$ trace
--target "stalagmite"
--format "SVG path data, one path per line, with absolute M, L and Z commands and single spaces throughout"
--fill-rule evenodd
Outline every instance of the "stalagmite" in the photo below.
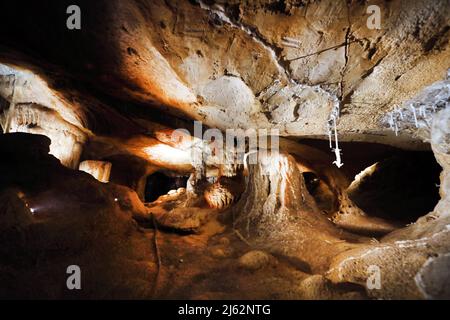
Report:
M 249 173 L 245 190 L 240 199 L 231 209 L 233 220 L 233 225 L 249 242 L 272 251 L 294 256 L 301 256 L 301 260 L 307 260 L 311 266 L 316 267 L 335 251 L 343 250 L 340 246 L 332 246 L 337 240 L 338 232 L 327 218 L 321 214 L 314 200 L 306 188 L 304 179 L 293 157 L 284 153 L 271 152 L 264 155 L 258 152 L 258 164 L 249 166 Z M 322 254 L 319 258 L 309 249 L 316 244 L 323 248 Z M 313 230 L 322 230 L 313 236 Z

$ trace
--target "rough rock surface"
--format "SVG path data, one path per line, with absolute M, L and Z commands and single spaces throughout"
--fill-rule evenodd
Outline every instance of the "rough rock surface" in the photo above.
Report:
M 257 250 L 253 251 L 251 251 L 242 256 L 238 261 L 239 265 L 240 266 L 245 269 L 252 271 L 257 270 L 266 266 L 270 263 L 274 261 L 274 258 L 270 256 L 270 255 L 263 251 Z
M 49 139 L 42 136 L 31 136 L 23 134 L 0 135 L 0 146 L 10 157 L 3 157 L 0 162 L 1 181 L 0 186 L 1 205 L 0 210 L 1 240 L 3 244 L 0 249 L 2 258 L 0 278 L 1 283 L 0 294 L 2 298 L 54 299 L 61 298 L 132 298 L 142 299 L 151 297 L 152 278 L 148 279 L 148 274 L 154 273 L 157 268 L 152 250 L 147 244 L 151 238 L 151 234 L 139 231 L 130 211 L 121 209 L 114 200 L 109 186 L 102 184 L 87 174 L 66 169 L 54 157 L 47 154 L 49 150 Z M 82 271 L 82 292 L 67 290 L 65 286 L 67 275 L 66 270 L 71 265 L 79 265 Z M 20 156 L 21 161 L 17 162 L 18 157 L 13 157 L 13 153 Z M 27 145 L 32 145 L 34 149 L 32 153 Z M 28 150 L 27 155 L 20 151 Z M 9 159 L 14 159 L 14 166 Z
M 100 90 L 122 99 L 132 100 L 148 106 L 165 105 L 167 111 L 187 115 L 208 125 L 222 129 L 234 127 L 278 127 L 283 135 L 326 136 L 326 122 L 335 103 L 341 104 L 341 116 L 338 127 L 341 137 L 348 140 L 382 141 L 414 148 L 414 139 L 407 135 L 393 136 L 381 121 L 384 115 L 417 93 L 426 86 L 443 78 L 450 63 L 448 44 L 449 7 L 446 1 L 379 1 L 381 16 L 381 29 L 368 29 L 367 3 L 325 0 L 285 5 L 283 9 L 278 9 L 271 0 L 242 4 L 238 1 L 205 5 L 202 1 L 97 1 L 81 1 L 80 6 L 89 13 L 80 32 L 73 32 L 58 26 L 62 17 L 42 22 L 43 27 L 38 31 L 29 25 L 36 20 L 24 18 L 24 27 L 9 33 L 13 13 L 2 19 L 2 40 L 6 49 L 2 54 L 3 60 L 12 58 L 8 50 L 19 50 L 24 46 L 49 60 L 57 68 L 62 65 Z M 52 6 L 33 6 L 29 12 L 36 19 L 44 9 L 47 15 L 55 15 L 65 7 L 66 0 Z M 13 12 L 21 6 L 20 1 L 13 4 L 5 3 L 2 12 Z M 29 32 L 48 34 L 51 29 L 54 37 L 26 37 Z M 15 58 L 31 63 L 33 57 L 19 56 Z M 24 41 L 20 47 L 14 40 L 18 36 Z M 86 117 L 86 111 L 76 111 L 78 117 Z M 53 44 L 57 37 L 64 50 Z M 75 56 L 66 53 L 75 51 Z
M 380 268 L 382 280 L 381 288 L 367 291 L 370 296 L 382 298 L 440 298 L 445 291 L 444 286 L 448 283 L 449 275 L 442 267 L 446 262 L 445 258 L 450 249 L 448 187 L 449 180 L 448 173 L 450 163 L 449 158 L 450 151 L 449 147 L 450 109 L 446 108 L 435 115 L 430 133 L 432 145 L 436 158 L 443 168 L 441 179 L 440 193 L 442 198 L 439 202 L 434 211 L 421 218 L 408 227 L 391 233 L 384 237 L 378 244 L 345 252 L 335 258 L 328 273 L 327 277 L 335 282 L 351 282 L 364 284 L 368 276 L 367 271 L 372 264 Z M 428 280 L 422 280 L 422 276 L 427 269 L 427 276 L 423 276 Z
M 82 30 L 67 30 L 65 9 L 73 2 L 68 0 L 28 3 L 27 1 L 0 1 L 0 61 L 0 257 L 0 298 L 141 298 L 256 299 L 449 298 L 450 206 L 450 6 L 447 0 L 377 0 L 381 15 L 380 29 L 368 28 L 367 1 L 328 0 L 282 1 L 269 0 L 249 1 L 116 0 L 78 1 L 82 14 Z M 442 170 L 439 188 L 440 200 L 434 209 L 409 225 L 369 215 L 353 202 L 351 180 L 357 172 L 385 158 L 367 146 L 367 156 L 356 159 L 336 140 L 370 142 L 433 153 Z M 279 129 L 279 152 L 259 152 L 256 165 L 220 163 L 215 155 L 199 163 L 194 151 L 203 147 L 212 155 L 212 142 L 194 135 L 194 120 L 202 121 L 203 129 Z M 151 204 L 144 204 L 148 177 L 157 172 L 169 178 L 190 177 L 185 189 L 163 194 Z M 81 294 L 65 290 L 66 267 L 73 264 L 82 265 L 84 281 Z M 77 168 L 85 159 L 108 165 L 109 183 L 101 183 Z M 366 284 L 374 269 L 380 271 L 380 288 L 369 288 Z M 316 193 L 308 189 L 305 173 L 314 175 Z

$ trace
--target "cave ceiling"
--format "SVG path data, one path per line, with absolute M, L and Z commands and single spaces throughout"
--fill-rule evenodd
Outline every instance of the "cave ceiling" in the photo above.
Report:
M 337 103 L 341 113 L 337 128 L 341 140 L 378 142 L 410 148 L 422 148 L 414 135 L 401 132 L 396 137 L 385 120 L 385 115 L 418 94 L 425 87 L 445 78 L 450 59 L 448 43 L 448 25 L 449 7 L 445 1 L 382 2 L 382 29 L 368 29 L 366 7 L 363 2 L 327 1 L 293 2 L 281 7 L 270 5 L 272 1 L 256 1 L 249 4 L 236 2 L 107 1 L 83 2 L 82 30 L 70 30 L 57 26 L 65 23 L 66 16 L 60 14 L 68 7 L 64 0 L 55 5 L 45 1 L 38 4 L 28 4 L 18 25 L 13 10 L 20 12 L 21 2 L 3 3 L 2 11 L 11 13 L 1 20 L 2 48 L 0 58 L 3 62 L 28 67 L 49 83 L 50 90 L 64 101 L 55 106 L 48 102 L 43 106 L 53 108 L 72 124 L 95 135 L 120 135 L 124 132 L 135 134 L 129 127 L 144 134 L 156 130 L 151 120 L 158 119 L 175 127 L 174 118 L 186 127 L 193 120 L 202 121 L 204 125 L 224 130 L 228 128 L 274 128 L 287 137 L 327 137 L 326 122 Z

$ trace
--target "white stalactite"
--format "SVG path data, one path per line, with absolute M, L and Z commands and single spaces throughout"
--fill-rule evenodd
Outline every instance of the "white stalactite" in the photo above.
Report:
M 393 114 L 394 113 L 390 112 L 388 114 L 389 118 L 388 116 L 388 123 L 389 125 L 391 130 L 394 130 L 394 119 Z
M 416 128 L 418 128 L 418 122 L 416 112 L 416 110 L 414 106 L 410 106 L 411 109 L 414 117 L 414 120 Z
M 395 112 L 399 115 L 401 120 L 404 120 L 404 118 L 402 110 L 396 107 L 395 108 Z
M 332 133 L 329 125 L 327 125 L 327 130 L 329 141 L 329 148 L 332 149 Z
M 12 90 L 11 101 L 9 109 L 6 116 L 5 127 L 4 131 L 5 133 L 9 133 L 11 130 L 11 124 L 13 116 L 15 112 L 15 97 L 16 81 L 16 77 L 14 73 L 13 76 L 14 78 Z
M 327 130 L 329 138 L 329 145 L 331 150 L 335 153 L 336 159 L 333 163 L 334 164 L 339 168 L 343 166 L 343 164 L 341 158 L 341 149 L 339 149 L 338 135 L 337 130 L 337 121 L 339 117 L 340 110 L 339 106 L 339 102 L 336 101 L 331 112 L 329 119 L 327 123 Z M 334 149 L 332 146 L 331 137 L 331 131 L 334 130 L 335 145 Z M 333 129 L 331 129 L 331 126 L 333 126 Z
M 423 106 L 420 106 L 419 111 L 420 109 L 420 114 L 424 119 L 426 116 L 425 106 L 421 105 Z
M 384 118 L 384 122 L 388 124 L 390 128 L 397 136 L 399 131 L 404 129 L 409 130 L 414 130 L 414 128 L 430 129 L 436 114 L 450 105 L 450 81 L 448 80 L 439 81 L 426 88 L 419 94 L 410 100 L 404 103 L 400 108 L 396 106 L 392 111 L 388 112 Z

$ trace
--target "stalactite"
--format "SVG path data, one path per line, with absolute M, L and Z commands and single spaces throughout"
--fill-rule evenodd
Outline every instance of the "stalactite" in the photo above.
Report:
M 389 112 L 388 115 L 388 123 L 390 127 L 391 130 L 394 130 L 394 119 L 393 112 Z
M 431 128 L 434 116 L 441 110 L 446 108 L 449 104 L 450 88 L 448 79 L 443 81 L 439 81 L 424 89 L 424 91 L 409 101 L 407 101 L 401 108 L 395 107 L 393 111 L 387 113 L 384 121 L 388 124 L 391 130 L 397 135 L 400 130 L 409 129 Z
M 329 144 L 330 148 L 335 154 L 336 160 L 332 162 L 339 168 L 343 166 L 343 164 L 341 158 L 341 149 L 339 149 L 338 135 L 337 130 L 337 119 L 338 121 L 340 111 L 339 102 L 335 101 L 334 105 L 327 123 L 327 129 L 329 140 Z M 333 149 L 331 139 L 332 130 L 334 133 L 335 142 L 335 146 Z
M 411 109 L 414 117 L 414 122 L 417 129 L 418 127 L 418 122 L 416 112 L 416 110 L 414 106 L 410 106 Z
M 335 142 L 335 146 L 334 150 L 336 158 L 336 160 L 332 162 L 339 168 L 343 166 L 343 164 L 341 160 L 341 149 L 339 149 L 338 138 L 336 122 L 336 118 L 334 118 L 334 126 Z
M 16 81 L 16 77 L 14 73 L 13 75 L 12 75 L 14 78 L 12 89 L 11 99 L 10 106 L 6 115 L 5 127 L 4 131 L 5 133 L 9 133 L 11 130 L 11 124 L 12 118 L 15 112 L 15 99 Z
M 396 110 L 400 116 L 400 119 L 403 120 L 404 120 L 404 118 L 403 113 L 401 109 L 397 109 L 396 107 Z
M 329 142 L 329 148 L 332 149 L 332 132 L 329 124 L 327 122 L 327 131 Z

